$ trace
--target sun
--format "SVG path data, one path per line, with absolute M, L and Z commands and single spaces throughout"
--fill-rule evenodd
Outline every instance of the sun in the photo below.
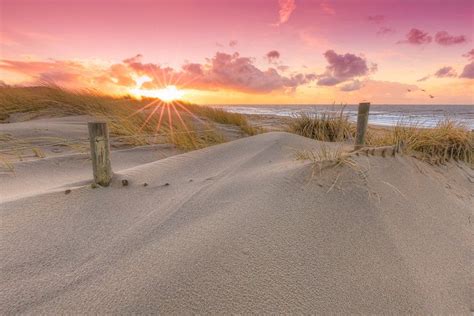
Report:
M 184 94 L 184 92 L 178 89 L 177 88 L 177 87 L 173 85 L 169 85 L 164 88 L 156 90 L 154 90 L 156 97 L 164 101 L 165 102 L 170 102 L 176 100 L 178 100 L 182 98 Z
M 173 101 L 182 99 L 184 95 L 184 91 L 180 90 L 174 85 L 169 85 L 165 87 L 160 89 L 132 89 L 131 91 L 135 96 L 140 97 L 146 97 L 157 98 L 163 101 L 168 103 Z

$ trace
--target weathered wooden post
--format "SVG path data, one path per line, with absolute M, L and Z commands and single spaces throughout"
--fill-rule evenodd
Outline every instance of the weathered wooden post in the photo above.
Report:
M 110 153 L 109 136 L 107 123 L 103 122 L 89 122 L 88 124 L 89 136 L 90 140 L 91 154 L 93 170 L 94 182 L 102 186 L 109 186 L 112 176 L 112 172 L 110 158 Z
M 357 122 L 357 127 L 355 145 L 355 150 L 357 150 L 361 148 L 365 145 L 365 138 L 368 124 L 368 120 L 370 107 L 370 103 L 369 102 L 359 103 Z

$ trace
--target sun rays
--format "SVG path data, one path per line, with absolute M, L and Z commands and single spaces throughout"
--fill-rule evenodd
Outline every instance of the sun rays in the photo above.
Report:
M 151 67 L 149 72 L 153 77 L 146 75 L 136 76 L 134 79 L 136 86 L 128 90 L 135 98 L 155 98 L 133 113 L 130 117 L 144 113 L 147 115 L 140 129 L 141 132 L 152 120 L 155 116 L 159 119 L 154 129 L 155 137 L 164 133 L 160 130 L 166 128 L 165 134 L 167 131 L 172 139 L 174 137 L 175 127 L 181 125 L 186 133 L 190 134 L 191 132 L 182 116 L 183 110 L 193 118 L 208 125 L 193 113 L 182 103 L 182 99 L 185 94 L 183 87 L 198 78 L 193 78 L 184 84 L 180 84 L 181 76 L 177 76 L 176 80 L 171 72 L 167 79 L 166 73 L 161 72 L 165 78 L 159 78 L 155 70 Z M 145 83 L 147 86 L 154 85 L 150 88 L 144 88 Z

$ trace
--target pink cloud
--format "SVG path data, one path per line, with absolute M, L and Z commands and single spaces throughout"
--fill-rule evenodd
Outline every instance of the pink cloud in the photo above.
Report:
M 290 17 L 293 12 L 296 8 L 295 0 L 279 0 L 279 22 L 276 24 L 279 25 L 286 23 Z
M 276 69 L 272 68 L 261 70 L 254 65 L 252 58 L 241 56 L 237 53 L 229 54 L 217 52 L 212 58 L 207 59 L 205 63 L 186 63 L 178 70 L 152 63 L 143 63 L 141 54 L 126 59 L 119 63 L 101 67 L 92 67 L 88 65 L 69 61 L 26 61 L 4 60 L 0 61 L 0 69 L 20 73 L 32 77 L 32 83 L 46 81 L 50 81 L 63 85 L 70 85 L 76 87 L 92 87 L 99 88 L 103 85 L 113 86 L 117 90 L 122 91 L 135 86 L 135 78 L 145 75 L 152 80 L 143 84 L 141 88 L 150 89 L 162 87 L 167 84 L 175 84 L 184 88 L 211 90 L 234 90 L 249 93 L 265 93 L 275 91 L 289 91 L 315 80 L 317 75 L 298 73 L 287 76 L 281 75 Z
M 368 16 L 367 19 L 370 22 L 376 24 L 382 24 L 385 20 L 385 16 L 383 15 L 374 15 L 372 16 Z
M 137 63 L 141 62 L 141 61 L 143 57 L 141 54 L 138 54 L 130 58 L 128 58 L 122 61 L 125 63 L 128 64 L 133 63 Z
M 270 68 L 264 71 L 257 68 L 253 63 L 251 58 L 245 57 L 241 57 L 237 52 L 232 55 L 218 52 L 213 58 L 209 59 L 207 64 L 202 65 L 203 75 L 191 84 L 197 88 L 210 89 L 231 89 L 244 92 L 257 93 L 269 92 L 277 90 L 293 89 L 301 85 L 306 84 L 315 79 L 315 74 L 304 74 L 300 73 L 288 77 L 280 75 L 276 69 Z
M 397 43 L 406 43 L 414 45 L 419 45 L 431 43 L 432 39 L 432 37 L 427 33 L 415 28 L 412 28 L 406 35 L 406 40 L 400 41 Z
M 455 77 L 457 76 L 457 74 L 454 68 L 450 66 L 446 66 L 439 69 L 439 70 L 435 72 L 434 76 L 439 77 L 437 78 Z
M 229 46 L 233 48 L 237 46 L 238 42 L 239 41 L 233 40 L 232 39 L 229 43 Z
M 448 46 L 467 42 L 467 38 L 463 35 L 455 36 L 451 35 L 450 36 L 448 32 L 444 31 L 440 31 L 435 34 L 435 42 L 439 44 L 444 46 Z
M 81 64 L 77 62 L 69 61 L 50 61 L 52 60 L 44 61 L 29 61 L 7 60 L 0 60 L 0 68 L 10 71 L 16 72 L 20 72 L 27 75 L 31 76 L 40 75 L 43 73 L 53 72 L 61 70 L 71 73 L 80 73 L 86 71 L 85 67 Z
M 356 77 L 365 76 L 377 70 L 377 65 L 373 64 L 369 67 L 365 58 L 357 56 L 353 54 L 347 53 L 343 55 L 338 54 L 332 50 L 327 50 L 324 55 L 329 64 L 326 68 L 326 72 L 318 77 L 319 78 L 318 83 L 320 85 L 332 86 L 342 82 L 350 80 Z
M 340 88 L 341 91 L 348 92 L 358 90 L 362 88 L 364 86 L 362 82 L 356 79 L 351 82 L 344 85 Z
M 467 58 L 468 60 L 473 61 L 474 61 L 474 49 L 471 49 L 470 51 L 465 54 L 462 55 L 462 56 Z
M 472 62 L 468 64 L 464 67 L 462 74 L 461 72 L 460 78 L 474 79 L 474 62 Z
M 32 61 L 6 60 L 0 60 L 0 69 L 25 75 L 31 78 L 31 81 L 26 84 L 36 84 L 48 82 L 70 87 L 85 86 L 94 87 L 98 82 L 102 82 L 103 71 L 96 66 L 92 65 L 87 66 L 79 62 L 63 60 Z
M 377 32 L 377 35 L 384 36 L 382 35 L 387 35 L 395 33 L 395 30 L 389 27 L 386 27 L 382 26 L 382 28 L 381 26 Z
M 271 50 L 273 51 L 269 51 L 266 55 L 266 57 L 269 63 L 273 63 L 277 61 L 280 57 L 280 53 L 278 51 L 274 50 Z
M 204 70 L 201 64 L 195 63 L 190 63 L 183 65 L 182 68 L 185 72 L 195 75 L 200 76 L 204 75 Z
M 417 82 L 423 82 L 429 79 L 430 78 L 429 74 L 428 76 L 423 77 L 417 80 Z

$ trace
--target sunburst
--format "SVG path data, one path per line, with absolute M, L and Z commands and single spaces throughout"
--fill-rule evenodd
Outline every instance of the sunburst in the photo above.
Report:
M 171 137 L 174 138 L 173 117 L 175 113 L 179 123 L 181 124 L 186 132 L 190 134 L 190 130 L 183 119 L 179 110 L 186 112 L 199 121 L 205 123 L 187 108 L 181 101 L 185 93 L 184 89 L 186 85 L 199 78 L 197 77 L 184 84 L 180 84 L 181 75 L 174 81 L 172 74 L 169 78 L 165 78 L 161 81 L 156 74 L 155 70 L 151 67 L 151 72 L 155 80 L 146 75 L 138 76 L 134 78 L 136 85 L 134 88 L 129 89 L 129 93 L 138 98 L 156 98 L 133 113 L 131 116 L 141 113 L 147 112 L 148 114 L 140 129 L 141 131 L 149 123 L 152 117 L 156 115 L 158 118 L 158 122 L 155 128 L 155 135 L 158 136 L 164 120 L 168 119 L 168 126 Z M 152 89 L 143 89 L 143 83 L 153 83 L 156 88 Z

